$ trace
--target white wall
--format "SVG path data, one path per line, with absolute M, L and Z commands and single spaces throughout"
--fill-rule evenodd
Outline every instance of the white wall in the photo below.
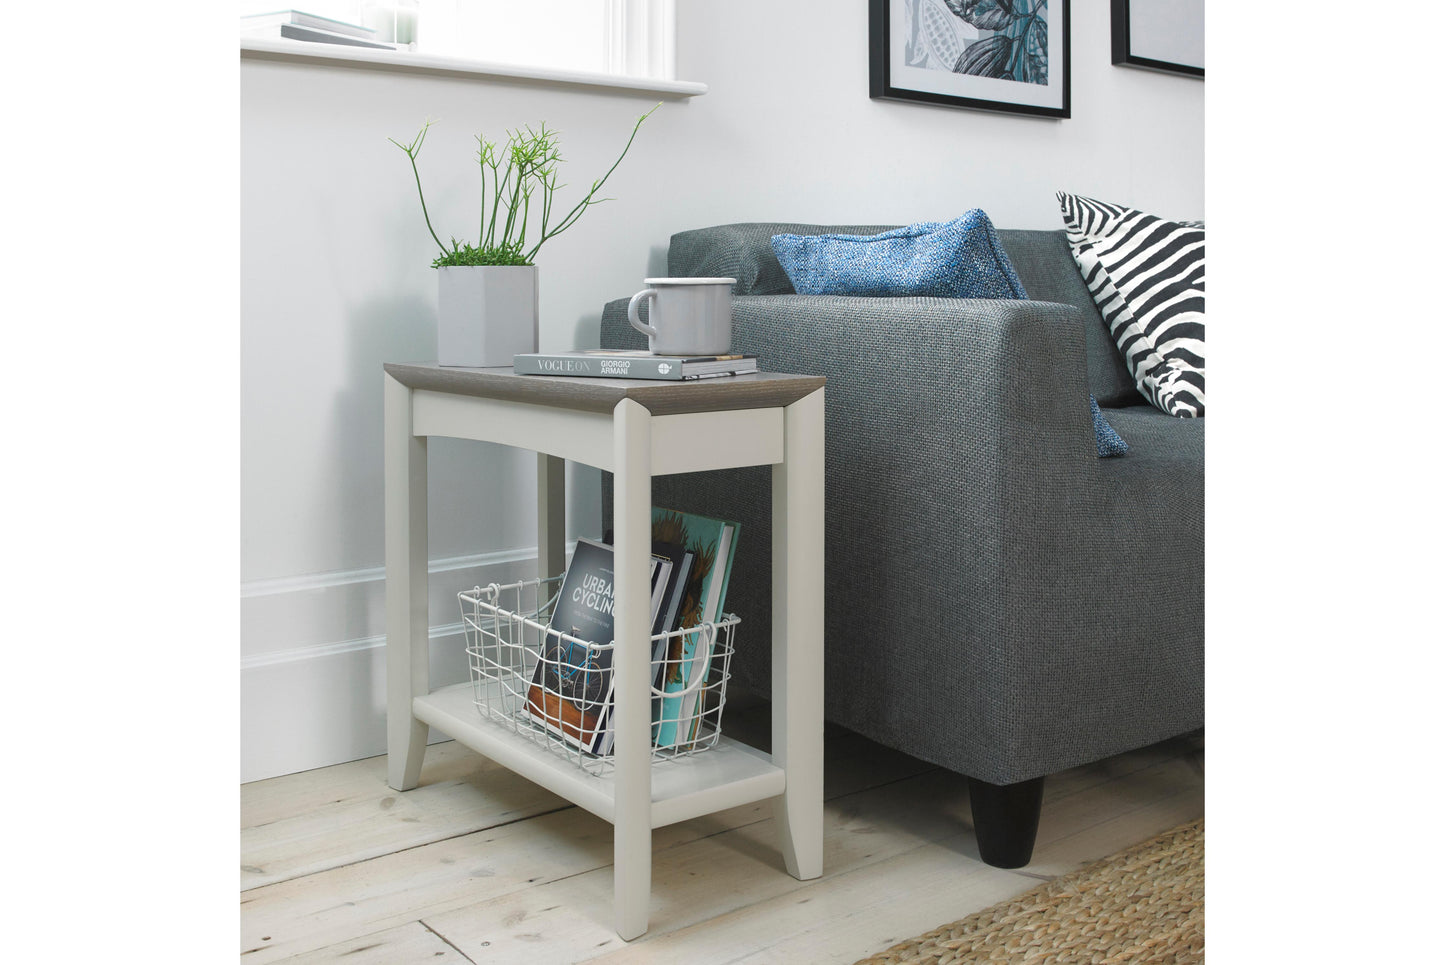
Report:
M 419 163 L 438 234 L 473 238 L 476 206 L 472 135 L 543 121 L 560 131 L 572 199 L 611 164 L 634 120 L 656 97 L 245 60 L 241 61 L 241 370 L 242 780 L 250 780 L 383 752 L 382 609 L 381 365 L 383 361 L 433 358 L 435 293 L 432 253 L 404 156 L 385 139 L 409 139 L 428 116 L 435 121 Z M 678 3 L 678 77 L 708 83 L 708 95 L 663 104 L 605 190 L 611 198 L 541 252 L 543 349 L 594 344 L 602 304 L 636 290 L 643 275 L 665 273 L 666 242 L 673 231 L 745 219 L 881 224 L 946 219 L 977 205 L 1003 227 L 1053 228 L 1060 224 L 1054 191 L 1070 190 L 1183 219 L 1204 216 L 1204 85 L 1198 80 L 1110 66 L 1107 3 L 1073 3 L 1072 119 L 1057 121 L 869 100 L 866 7 L 815 0 L 708 3 Z M 454 592 L 479 582 L 533 573 L 532 458 L 506 450 L 433 439 L 431 465 L 432 620 L 438 679 L 464 679 Z M 573 481 L 568 529 L 596 533 L 596 472 L 582 469 Z

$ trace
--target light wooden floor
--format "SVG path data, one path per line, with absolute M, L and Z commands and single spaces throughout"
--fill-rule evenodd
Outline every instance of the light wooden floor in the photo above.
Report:
M 383 965 L 519 962 L 537 965 L 586 961 L 694 963 L 751 962 L 849 963 L 1204 814 L 1203 736 L 1190 735 L 1046 779 L 1043 815 L 1033 862 L 1017 872 L 989 868 L 977 858 L 964 779 L 831 727 L 827 735 L 824 877 L 801 883 L 783 871 L 769 806 L 750 805 L 654 831 L 651 921 L 645 936 L 626 944 L 611 931 L 611 826 L 450 741 L 429 748 L 419 788 L 400 794 L 385 785 L 384 756 L 244 785 L 241 789 L 241 932 L 243 961 Z M 766 748 L 766 704 L 734 700 L 723 732 Z

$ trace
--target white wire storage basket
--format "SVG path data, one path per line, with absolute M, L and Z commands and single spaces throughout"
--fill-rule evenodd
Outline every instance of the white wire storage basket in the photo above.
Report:
M 558 576 L 503 585 L 493 584 L 458 593 L 475 702 L 481 715 L 598 776 L 610 771 L 613 763 L 611 671 L 614 642 L 592 643 L 548 626 L 563 578 Z M 722 620 L 655 635 L 651 638 L 652 702 L 652 755 L 654 762 L 667 762 L 713 748 L 721 735 L 721 720 L 738 617 L 726 613 Z

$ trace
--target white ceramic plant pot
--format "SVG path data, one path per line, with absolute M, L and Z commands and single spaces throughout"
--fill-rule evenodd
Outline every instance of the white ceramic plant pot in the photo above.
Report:
M 536 266 L 467 266 L 438 268 L 438 360 L 441 365 L 473 367 L 513 366 L 513 355 L 538 351 L 538 275 Z

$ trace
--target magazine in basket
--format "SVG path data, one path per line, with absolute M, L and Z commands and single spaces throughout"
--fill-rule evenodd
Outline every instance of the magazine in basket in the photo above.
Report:
M 609 706 L 612 699 L 614 572 L 612 547 L 580 537 L 561 584 L 547 631 L 540 642 L 537 662 L 527 694 L 527 710 L 549 731 L 585 751 L 604 755 L 610 748 Z M 654 624 L 664 596 L 672 561 L 654 554 L 651 558 L 651 608 Z
M 694 555 L 690 570 L 676 627 L 694 627 L 721 619 L 741 523 L 655 507 L 652 516 L 654 539 L 678 544 Z M 654 712 L 654 744 L 661 749 L 689 743 L 696 738 L 701 712 L 698 687 L 688 691 L 688 684 L 709 671 L 713 649 L 704 642 L 701 631 L 671 638 L 663 664 L 665 672 L 658 686 L 663 693 Z
M 686 585 L 686 578 L 694 555 L 676 544 L 656 540 L 652 545 L 653 562 L 663 561 L 663 568 L 660 574 L 654 568 L 652 633 L 653 639 L 651 687 L 657 692 L 662 686 L 663 661 L 667 645 L 666 632 L 676 629 Z M 611 719 L 614 702 L 609 702 L 603 723 L 599 743 L 593 753 L 607 755 L 612 753 L 615 734 Z M 659 698 L 653 694 L 653 719 L 655 723 Z M 612 532 L 608 531 L 602 542 L 612 546 Z M 657 592 L 659 584 L 662 588 L 661 606 L 658 605 Z

